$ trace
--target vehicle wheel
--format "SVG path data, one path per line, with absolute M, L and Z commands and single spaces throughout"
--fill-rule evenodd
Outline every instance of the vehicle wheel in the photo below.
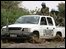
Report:
M 33 34 L 30 41 L 32 42 L 30 43 L 39 43 L 39 39 L 37 35 L 35 34 Z
M 56 34 L 55 39 L 53 40 L 58 41 L 64 41 L 64 40 L 61 35 L 60 37 L 60 34 Z

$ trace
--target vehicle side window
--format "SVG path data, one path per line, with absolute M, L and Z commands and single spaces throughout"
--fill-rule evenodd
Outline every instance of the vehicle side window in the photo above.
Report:
M 47 18 L 43 17 L 41 19 L 40 25 L 47 25 L 46 19 Z
M 52 19 L 48 17 L 47 16 L 48 23 L 49 25 L 53 25 Z

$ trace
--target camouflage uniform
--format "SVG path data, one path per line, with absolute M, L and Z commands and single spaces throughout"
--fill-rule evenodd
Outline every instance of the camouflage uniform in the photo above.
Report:
M 49 15 L 49 9 L 50 8 L 46 7 L 45 3 L 40 4 L 42 5 L 41 12 L 40 10 L 41 14 L 42 15 Z
M 49 8 L 47 6 L 46 8 L 42 8 L 41 11 L 41 15 L 49 15 Z

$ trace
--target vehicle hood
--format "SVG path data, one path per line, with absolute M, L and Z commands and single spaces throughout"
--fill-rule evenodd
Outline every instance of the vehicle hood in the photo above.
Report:
M 39 24 L 11 24 L 13 25 L 8 25 L 8 27 L 17 27 L 26 28 L 30 28 L 35 27 Z M 2 27 L 5 28 L 6 28 L 6 26 Z

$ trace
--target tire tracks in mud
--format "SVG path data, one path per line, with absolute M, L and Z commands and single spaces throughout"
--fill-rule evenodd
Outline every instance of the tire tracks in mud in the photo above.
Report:
M 35 43 L 23 42 L 19 41 L 21 42 L 13 42 L 5 43 L 1 43 L 1 48 L 65 48 L 65 40 L 63 41 L 58 42 L 60 41 L 56 41 L 52 40 L 54 41 L 50 40 L 48 41 L 47 41 L 39 43 Z

